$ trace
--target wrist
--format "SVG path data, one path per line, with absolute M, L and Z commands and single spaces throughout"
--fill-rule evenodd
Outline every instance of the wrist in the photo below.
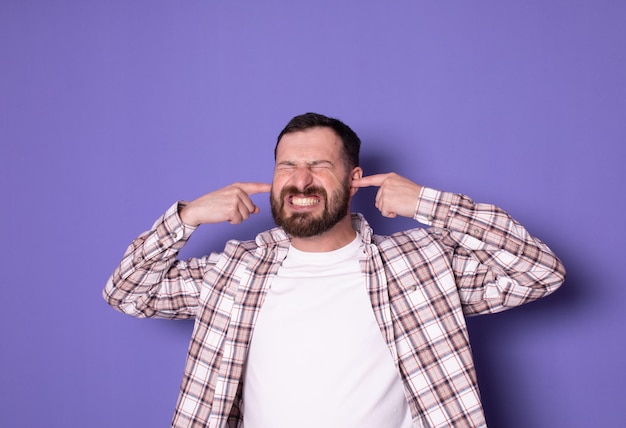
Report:
M 196 219 L 193 214 L 193 207 L 190 208 L 189 203 L 185 202 L 179 203 L 178 213 L 181 220 L 185 225 L 193 227 L 198 227 L 200 223 Z

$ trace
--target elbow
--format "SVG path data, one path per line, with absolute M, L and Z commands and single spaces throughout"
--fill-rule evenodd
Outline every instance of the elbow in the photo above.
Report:
M 538 281 L 539 286 L 544 289 L 544 296 L 550 295 L 560 288 L 564 282 L 566 277 L 566 272 L 565 267 L 561 261 L 557 257 L 553 257 L 554 262 L 552 263 L 550 269 L 546 269 L 544 274 L 542 278 Z
M 553 271 L 553 288 L 552 292 L 556 291 L 565 281 L 567 275 L 565 267 L 561 260 L 555 257 L 555 265 Z
M 106 303 L 113 308 L 118 311 L 125 313 L 123 308 L 128 305 L 125 303 L 125 299 L 121 297 L 121 291 L 114 282 L 113 277 L 110 277 L 107 281 L 104 288 L 102 292 L 102 296 Z
M 137 303 L 128 297 L 130 297 L 129 293 L 123 291 L 121 285 L 115 282 L 113 276 L 108 279 L 102 292 L 102 296 L 106 303 L 114 309 L 122 313 L 135 317 L 143 318 L 145 315 L 142 311 L 137 308 Z
M 103 290 L 102 291 L 102 296 L 106 303 L 112 307 L 118 309 L 120 304 L 119 300 L 114 298 L 114 296 L 116 291 L 116 287 L 111 276 L 107 281 Z

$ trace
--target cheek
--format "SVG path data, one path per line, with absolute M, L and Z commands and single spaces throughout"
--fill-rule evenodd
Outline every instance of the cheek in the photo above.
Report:
M 271 184 L 271 190 L 274 191 L 278 188 L 280 187 L 281 179 L 279 175 L 278 174 L 274 174 Z
M 274 173 L 273 178 L 272 185 L 273 189 L 280 189 L 284 187 L 286 183 L 290 178 L 291 174 L 286 173 L 285 171 L 278 171 Z
M 322 169 L 318 170 L 313 170 L 311 174 L 312 181 L 315 185 L 323 187 L 327 189 L 331 188 L 336 186 L 339 180 L 334 172 L 326 169 Z
M 337 191 L 347 186 L 349 182 L 348 177 L 332 173 L 334 174 L 327 174 L 324 178 L 319 180 L 328 190 L 332 189 L 333 191 Z
M 276 177 L 273 179 L 272 184 L 270 195 L 271 198 L 275 199 L 279 199 L 281 194 L 282 189 L 286 186 L 285 185 L 284 180 L 282 181 Z

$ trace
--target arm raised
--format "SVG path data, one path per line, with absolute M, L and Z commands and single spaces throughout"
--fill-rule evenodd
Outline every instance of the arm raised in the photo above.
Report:
M 250 200 L 250 194 L 268 192 L 272 185 L 260 183 L 237 183 L 199 197 L 190 203 L 176 203 L 148 230 L 135 239 L 128 248 L 121 262 L 108 280 L 103 293 L 105 300 L 113 307 L 127 314 L 137 317 L 184 318 L 194 317 L 205 272 L 212 267 L 219 257 L 219 253 L 213 253 L 206 257 L 190 259 L 186 261 L 176 259 L 179 253 L 197 226 L 201 224 L 222 222 L 239 223 L 260 210 Z
M 260 210 L 251 200 L 250 195 L 269 192 L 271 188 L 271 184 L 263 183 L 249 182 L 247 183 L 236 183 L 215 191 L 206 194 L 188 203 L 180 212 L 180 217 L 185 224 L 196 227 L 201 224 L 228 222 L 232 224 L 237 224 L 249 218 L 250 214 L 257 214 Z
M 379 188 L 376 197 L 376 206 L 384 217 L 394 218 L 398 215 L 411 218 L 414 216 L 416 206 L 422 187 L 408 179 L 395 173 L 388 173 L 386 174 L 378 174 L 362 177 L 364 178 L 352 180 L 352 186 L 357 188 L 374 186 Z

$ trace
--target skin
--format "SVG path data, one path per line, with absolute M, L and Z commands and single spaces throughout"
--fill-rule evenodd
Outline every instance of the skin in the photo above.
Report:
M 299 190 L 303 190 L 310 186 L 324 187 L 330 199 L 342 187 L 348 176 L 348 183 L 362 176 L 362 169 L 358 167 L 348 170 L 342 156 L 342 143 L 339 137 L 329 128 L 313 128 L 307 130 L 286 134 L 281 140 L 278 146 L 276 156 L 276 163 L 272 187 L 274 195 L 280 195 L 280 190 L 286 186 L 292 186 Z M 294 237 L 291 245 L 303 251 L 329 251 L 342 247 L 350 242 L 356 237 L 349 215 L 349 210 L 346 210 L 343 219 L 329 230 L 319 235 L 307 238 Z M 318 200 L 312 205 L 296 205 L 293 200 L 298 200 L 300 195 L 295 195 L 284 199 L 286 215 L 297 212 L 303 212 L 313 216 L 320 216 L 325 208 L 324 201 L 314 196 L 308 200 Z M 356 193 L 356 189 L 350 187 L 350 199 Z
M 421 186 L 395 173 L 379 174 L 363 177 L 363 170 L 359 166 L 348 170 L 342 156 L 343 147 L 340 139 L 331 129 L 318 127 L 287 134 L 282 137 L 277 148 L 274 176 L 271 184 L 254 182 L 236 183 L 204 195 L 188 203 L 179 213 L 183 223 L 193 226 L 225 222 L 237 224 L 248 219 L 250 215 L 259 213 L 259 209 L 249 197 L 254 194 L 271 192 L 276 198 L 284 186 L 293 186 L 300 191 L 311 185 L 324 187 L 330 199 L 346 180 L 350 189 L 350 202 L 360 187 L 379 187 L 376 197 L 376 206 L 383 216 L 393 218 L 397 216 L 413 217 Z M 348 208 L 342 219 L 332 228 L 317 236 L 302 238 L 294 237 L 291 244 L 299 250 L 311 252 L 331 251 L 345 246 L 355 238 L 356 234 L 352 226 Z M 296 212 L 306 212 L 317 217 L 325 209 L 323 199 L 314 197 L 305 201 L 297 195 L 285 198 L 285 207 L 286 215 Z

